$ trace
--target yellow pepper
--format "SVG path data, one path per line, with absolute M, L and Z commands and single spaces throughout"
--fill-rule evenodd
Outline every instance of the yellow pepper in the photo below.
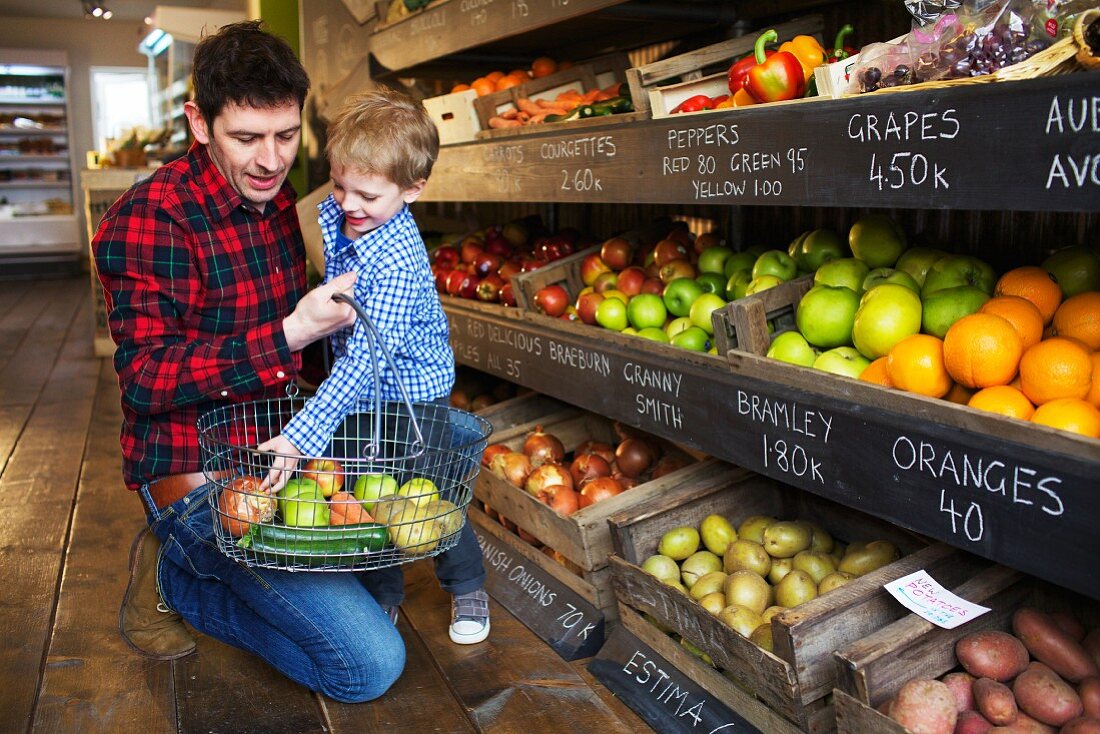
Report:
M 806 82 L 808 83 L 817 67 L 826 63 L 827 55 L 825 50 L 822 46 L 814 37 L 807 35 L 798 35 L 791 40 L 782 44 L 779 48 L 780 52 L 788 52 L 794 55 L 798 60 L 803 69 Z
M 731 106 L 736 107 L 743 107 L 758 104 L 757 100 L 746 90 L 743 88 L 737 91 L 731 98 Z
M 714 106 L 713 109 L 719 109 L 730 108 L 734 107 L 733 98 L 732 96 L 727 96 L 727 98 L 723 100 Z

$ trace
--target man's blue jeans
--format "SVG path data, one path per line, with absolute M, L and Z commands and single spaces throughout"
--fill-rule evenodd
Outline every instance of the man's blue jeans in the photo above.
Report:
M 226 557 L 217 548 L 207 495 L 215 485 L 206 484 L 170 506 L 147 517 L 153 531 L 165 547 L 157 578 L 166 603 L 198 631 L 261 657 L 292 680 L 342 703 L 369 701 L 384 694 L 400 676 L 405 663 L 405 648 L 399 633 L 360 579 L 367 574 L 290 572 L 249 567 Z

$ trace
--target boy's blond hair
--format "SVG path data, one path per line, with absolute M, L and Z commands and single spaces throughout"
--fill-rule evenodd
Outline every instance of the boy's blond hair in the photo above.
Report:
M 382 85 L 375 85 L 368 91 L 349 97 L 328 129 L 326 152 L 330 165 L 338 164 L 362 173 L 385 177 L 404 190 L 429 177 L 439 149 L 438 131 L 421 103 L 398 91 Z

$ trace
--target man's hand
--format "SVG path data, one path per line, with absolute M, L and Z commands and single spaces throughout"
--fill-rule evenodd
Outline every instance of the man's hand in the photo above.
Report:
M 332 300 L 333 294 L 340 292 L 351 294 L 357 274 L 350 272 L 339 276 L 307 293 L 299 302 L 293 312 L 283 320 L 284 333 L 290 350 L 294 352 L 299 351 L 309 344 L 355 322 L 356 314 L 350 306 Z
M 277 454 L 273 460 L 272 466 L 267 477 L 261 482 L 260 491 L 270 495 L 279 492 L 289 479 L 302 453 L 286 438 L 281 434 L 257 446 L 258 450 Z

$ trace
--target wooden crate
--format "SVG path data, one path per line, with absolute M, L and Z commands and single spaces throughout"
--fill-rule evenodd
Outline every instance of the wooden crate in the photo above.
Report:
M 542 416 L 569 409 L 566 404 L 536 392 L 529 392 L 494 404 L 474 412 L 489 421 L 493 428 L 490 441 L 520 424 L 526 424 Z
M 647 112 L 654 118 L 665 118 L 682 101 L 697 94 L 712 96 L 729 93 L 727 72 L 730 65 L 738 59 L 752 52 L 758 32 L 752 32 L 747 35 L 725 41 L 669 58 L 627 70 L 626 75 L 635 109 L 639 112 Z M 815 14 L 774 26 L 782 43 L 798 35 L 812 35 L 821 41 L 824 26 L 822 16 Z M 721 64 L 727 67 L 720 72 L 704 76 L 701 70 Z M 673 79 L 682 79 L 677 83 L 666 83 Z
M 927 570 L 947 585 L 957 584 L 989 563 L 942 544 L 928 545 L 924 540 L 888 523 L 750 472 L 735 482 L 698 493 L 685 503 L 674 497 L 658 497 L 643 506 L 635 506 L 632 516 L 609 517 L 617 555 L 612 557 L 613 580 L 619 601 L 652 616 L 661 624 L 685 636 L 713 658 L 715 663 L 769 706 L 807 732 L 826 732 L 836 728 L 833 708 L 827 697 L 835 685 L 833 651 L 902 617 L 907 611 L 883 590 L 882 585 L 920 569 Z M 894 543 L 904 554 L 900 560 L 855 580 L 838 589 L 777 616 L 772 623 L 775 653 L 764 651 L 722 623 L 695 601 L 643 571 L 639 565 L 656 550 L 660 537 L 670 528 L 687 525 L 696 526 L 710 513 L 720 513 L 736 524 L 751 514 L 817 521 L 842 541 L 884 539 Z
M 875 709 L 895 696 L 905 682 L 919 678 L 937 678 L 956 668 L 955 643 L 967 634 L 987 630 L 1011 631 L 1011 616 L 1021 606 L 1028 605 L 1049 611 L 1070 611 L 1089 627 L 1100 625 L 1100 605 L 1093 601 L 1051 585 L 1042 583 L 1006 567 L 993 565 L 961 583 L 953 591 L 967 600 L 989 607 L 990 611 L 955 629 L 942 629 L 913 614 L 909 614 L 895 622 L 836 651 L 833 656 L 837 675 L 837 688 L 833 691 L 837 706 L 838 732 L 846 734 L 870 734 L 880 732 L 907 733 L 906 729 Z
M 477 92 L 471 88 L 466 90 L 424 99 L 423 104 L 429 116 L 435 124 L 439 133 L 439 141 L 441 146 L 473 141 L 481 128 L 473 103 L 477 98 Z
M 814 284 L 813 275 L 807 275 L 758 293 L 732 301 L 713 315 L 715 342 L 719 354 L 725 354 L 735 348 L 752 354 L 765 355 L 775 335 L 795 328 L 795 311 L 800 300 Z
M 523 98 L 535 99 L 540 98 L 552 100 L 560 93 L 570 89 L 583 93 L 590 90 L 605 88 L 616 82 L 626 83 L 626 71 L 630 65 L 628 58 L 624 53 L 614 53 L 578 63 L 567 69 L 517 85 L 513 87 L 476 98 L 473 103 L 482 131 L 477 137 L 486 138 L 514 135 L 516 130 L 546 131 L 546 123 L 502 130 L 490 129 L 489 120 L 504 111 L 515 108 L 517 100 Z M 619 121 L 619 116 L 610 116 Z

